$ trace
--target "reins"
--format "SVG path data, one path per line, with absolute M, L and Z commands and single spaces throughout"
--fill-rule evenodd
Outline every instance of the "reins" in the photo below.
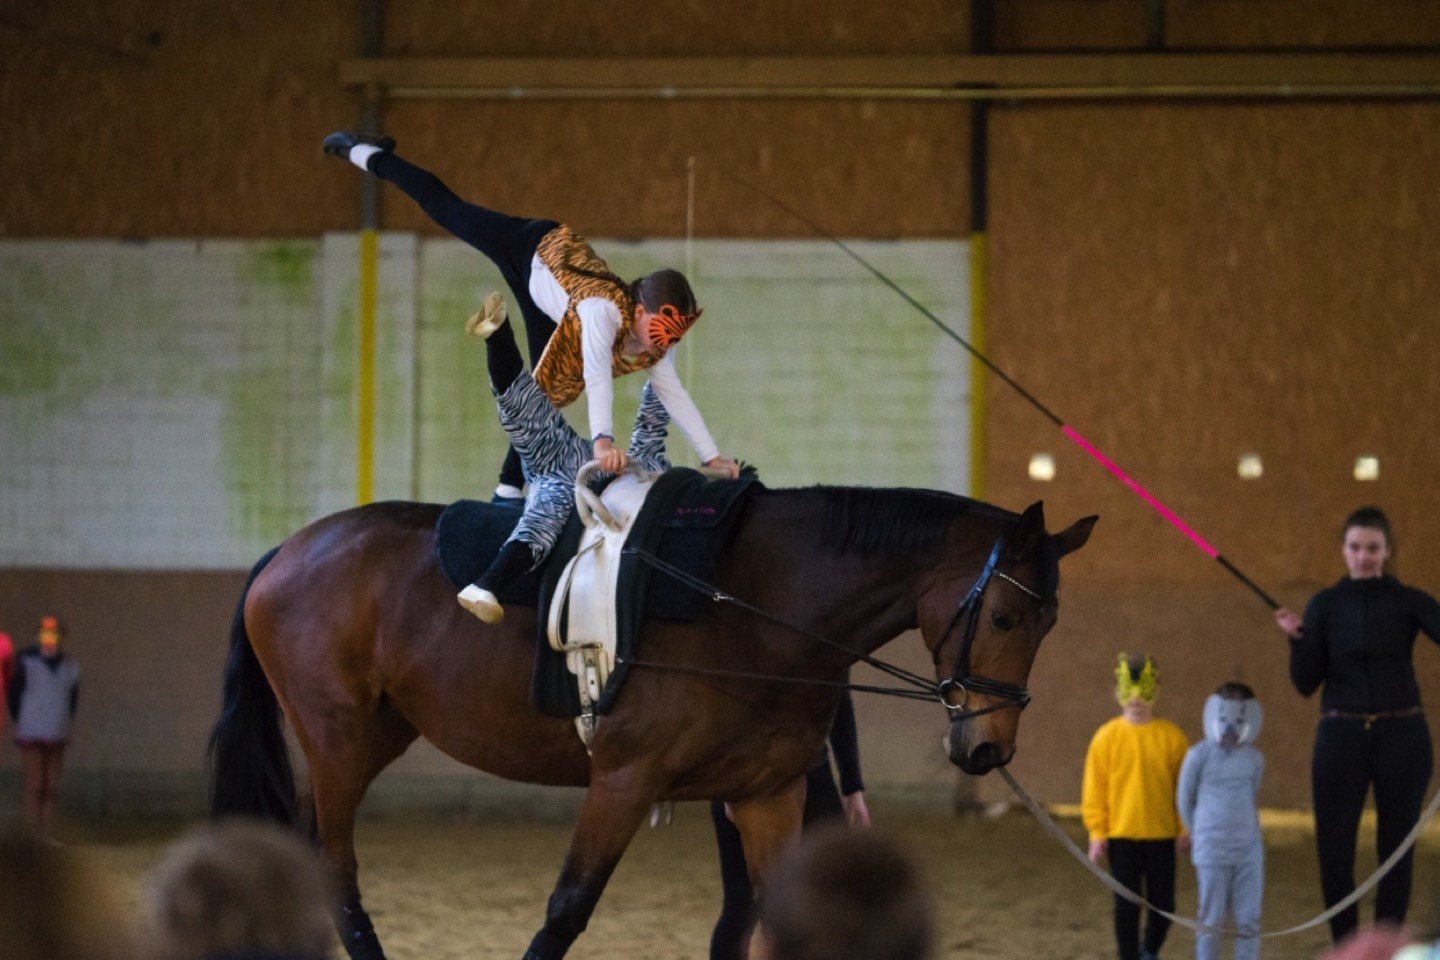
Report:
M 968 669 L 968 654 L 983 591 L 991 575 L 998 575 L 1038 600 L 1038 594 L 1006 575 L 995 570 L 1001 543 L 998 539 L 985 568 L 975 584 L 959 604 L 954 615 L 936 643 L 936 657 L 947 636 L 968 608 L 971 613 L 962 652 L 953 677 L 939 683 L 870 655 L 856 651 L 821 634 L 795 625 L 738 598 L 641 548 L 626 547 L 622 554 L 634 556 L 716 603 L 732 605 L 770 623 L 846 654 L 908 684 L 907 688 L 886 687 L 672 664 L 638 659 L 616 660 L 630 665 L 687 674 L 842 689 L 930 702 L 937 701 L 956 719 L 967 719 L 1014 707 L 1022 709 L 1029 701 L 1028 691 L 1018 686 L 988 679 L 963 675 Z M 984 695 L 1000 697 L 1006 701 L 975 710 L 965 710 L 970 690 Z M 954 689 L 960 689 L 963 698 L 958 706 L 950 703 L 949 694 Z
M 641 548 L 625 547 L 623 554 L 636 556 L 653 568 L 662 572 L 714 602 L 734 606 L 773 624 L 854 657 L 918 689 L 868 686 L 841 682 L 695 667 L 641 660 L 627 661 L 633 666 L 642 666 L 687 673 L 761 680 L 802 685 L 833 687 L 927 701 L 940 699 L 938 685 L 927 678 L 869 655 L 857 652 L 825 636 L 790 623 L 736 597 Z

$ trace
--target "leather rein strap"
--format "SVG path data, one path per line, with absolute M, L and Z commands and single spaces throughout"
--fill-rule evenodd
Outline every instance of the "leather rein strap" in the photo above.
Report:
M 909 688 L 881 687 L 841 682 L 692 667 L 631 659 L 630 665 L 692 674 L 838 688 L 926 701 L 939 701 L 951 714 L 953 719 L 962 720 L 1013 707 L 1023 709 L 1030 699 L 1024 687 L 968 674 L 970 653 L 984 591 L 992 576 L 998 576 L 1038 601 L 1042 598 L 1038 593 L 996 569 L 1003 541 L 997 540 L 985 567 L 975 584 L 958 605 L 955 613 L 936 644 L 936 663 L 939 649 L 962 615 L 969 611 L 961 654 L 952 677 L 940 683 L 866 654 L 856 652 L 824 636 L 784 621 L 734 596 L 643 549 L 627 546 L 622 553 L 634 556 L 715 602 L 729 604 L 778 626 L 843 652 L 907 684 Z M 997 697 L 1005 702 L 974 710 L 966 710 L 969 691 L 983 695 Z M 950 702 L 956 690 L 962 695 L 959 705 Z

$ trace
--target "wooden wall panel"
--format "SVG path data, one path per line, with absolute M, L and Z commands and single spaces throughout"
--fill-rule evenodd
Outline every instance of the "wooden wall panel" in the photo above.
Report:
M 806 54 L 819 55 L 956 52 L 968 42 L 969 2 L 950 0 L 913 0 L 889 5 L 847 0 L 819 5 L 801 0 L 740 0 L 730 3 L 655 2 L 639 6 L 599 5 L 582 0 L 455 5 L 431 0 L 392 0 L 386 3 L 384 34 L 387 54 L 402 56 L 484 56 L 767 55 Z
M 0 177 L 8 186 L 0 205 L 0 236 L 305 236 L 359 225 L 359 180 L 338 161 L 321 156 L 319 141 L 331 130 L 353 127 L 360 112 L 359 94 L 336 80 L 336 63 L 358 52 L 357 12 L 340 6 L 307 5 L 299 17 L 283 4 L 219 5 L 220 15 L 208 20 L 179 4 L 129 13 L 130 28 L 115 30 L 123 56 L 97 52 L 45 30 L 0 30 L 0 109 L 23 137 L 0 138 Z M 798 236 L 807 231 L 768 203 L 718 178 L 722 170 L 756 181 L 839 233 L 874 236 L 954 236 L 967 220 L 964 169 L 967 112 L 953 104 L 882 101 L 391 101 L 382 123 L 420 163 L 435 167 L 459 191 L 499 207 L 570 220 L 583 230 L 613 236 L 683 236 L 687 159 L 697 156 L 701 208 L 695 231 L 707 236 Z M 396 5 L 395 52 L 444 53 L 448 48 L 411 49 L 407 36 L 463 37 L 435 26 L 455 13 L 450 5 Z M 435 232 L 409 205 L 386 201 L 382 226 Z M 595 38 L 590 47 L 561 53 L 614 52 L 615 45 Z M 877 34 L 863 18 L 838 33 Z M 617 36 L 623 23 L 591 13 Z M 491 23 L 484 17 L 471 26 L 482 37 Z M 524 24 L 511 11 L 505 24 Z M 941 43 L 933 29 L 925 44 Z
M 1145 42 L 1144 0 L 995 0 L 995 46 L 997 50 L 1050 49 L 1084 50 L 1093 49 L 1140 48 Z
M 353 14 L 342 5 L 265 2 L 188 4 L 176 1 L 151 5 L 99 4 L 116 24 L 93 20 L 59 6 L 32 5 L 25 13 L 36 29 L 0 28 L 0 110 L 11 133 L 0 140 L 0 178 L 7 186 L 0 204 L 0 233 L 9 236 L 307 236 L 340 226 L 355 204 L 353 185 L 330 181 L 318 175 L 318 144 L 325 131 L 358 115 L 355 98 L 335 81 L 335 60 L 356 49 L 358 33 Z M 89 44 L 103 40 L 122 53 L 104 53 Z
M 1164 0 L 1164 47 L 1172 49 L 1216 49 L 1335 47 L 1432 47 L 1440 42 L 1440 8 L 1426 0 L 1374 0 L 1359 4 L 1346 0 L 1314 0 L 1298 5 L 1291 0 Z M 995 37 L 997 50 L 1039 49 L 1138 49 L 1146 46 L 1146 0 L 995 0 Z
M 1371 47 L 1394 46 L 1433 47 L 1440 42 L 1440 7 L 1425 0 L 1370 0 L 1361 4 L 1338 0 L 1307 3 L 1301 9 L 1286 0 L 1167 0 L 1167 40 L 1171 46 L 1208 48 Z
M 1315 581 L 1335 573 L 1336 526 L 1350 507 L 1373 499 L 1391 507 L 1402 538 L 1428 545 L 1440 532 L 1433 483 L 1440 457 L 1430 426 L 1440 399 L 1440 375 L 1431 361 L 1440 345 L 1432 308 L 1440 287 L 1435 271 L 1440 201 L 1426 185 L 1440 154 L 1440 111 L 1430 105 L 1020 108 L 995 115 L 993 199 L 991 345 L 994 358 L 1249 571 L 1264 582 Z M 1104 578 L 1200 580 L 1210 576 L 1184 542 L 1080 452 L 1062 448 L 1055 497 L 1072 509 L 1091 502 L 1107 515 L 1087 563 Z M 1031 451 L 1070 447 L 1068 441 L 1006 389 L 991 382 L 992 490 L 1019 499 L 1041 491 L 1023 475 Z M 1411 576 L 1440 581 L 1440 556 L 1421 549 L 1404 561 Z M 1237 455 L 1252 451 L 1265 456 L 1266 477 L 1246 484 L 1234 476 Z M 1383 477 L 1373 485 L 1349 478 L 1354 458 L 1364 452 L 1380 456 Z
M 702 236 L 813 237 L 808 227 L 730 177 L 739 177 L 772 193 L 834 233 L 849 236 L 953 236 L 963 233 L 968 211 L 963 163 L 968 127 L 966 113 L 946 104 L 813 101 L 731 102 L 553 102 L 524 104 L 475 102 L 404 102 L 389 107 L 386 128 L 399 139 L 401 153 L 434 170 L 462 196 L 511 212 L 563 220 L 585 233 L 622 237 L 685 235 L 687 158 L 696 157 L 696 234 Z M 383 190 L 382 222 L 387 229 L 438 232 L 402 193 Z M 355 170 L 326 169 L 325 178 L 355 186 Z

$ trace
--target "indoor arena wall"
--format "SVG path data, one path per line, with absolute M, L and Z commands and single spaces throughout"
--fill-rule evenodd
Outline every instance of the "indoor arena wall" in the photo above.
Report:
M 108 0 L 37 7 L 0 25 L 0 183 L 6 290 L 38 277 L 82 276 L 63 311 L 20 315 L 9 298 L 0 321 L 0 401 L 5 410 L 0 516 L 18 539 L 0 544 L 0 627 L 22 638 L 41 611 L 67 616 L 87 675 L 74 775 L 93 802 L 167 803 L 194 796 L 226 628 L 248 554 L 304 516 L 346 500 L 351 387 L 321 374 L 349 348 L 342 304 L 361 207 L 358 172 L 319 153 L 320 138 L 360 117 L 362 93 L 339 82 L 338 62 L 361 55 L 360 5 Z M 1042 798 L 1074 800 L 1086 737 L 1113 709 L 1109 685 L 1118 649 L 1150 649 L 1162 663 L 1162 709 L 1195 737 L 1204 695 L 1237 675 L 1257 688 L 1268 710 L 1266 804 L 1307 805 L 1309 739 L 1317 706 L 1290 690 L 1282 639 L 1263 604 L 995 378 L 983 381 L 986 452 L 972 465 L 959 405 L 969 401 L 963 352 L 792 216 L 736 181 L 755 182 L 836 235 L 855 239 L 922 302 L 962 318 L 972 216 L 967 101 L 876 98 L 387 100 L 381 125 L 463 195 L 510 212 L 555 217 L 598 239 L 627 271 L 655 256 L 677 263 L 693 233 L 706 364 L 692 371 L 718 436 L 784 482 L 932 483 L 962 493 L 974 477 L 990 500 L 1014 509 L 1043 497 L 1052 529 L 1100 513 L 1092 544 L 1065 563 L 1061 621 L 1038 660 L 1015 769 Z M 1401 578 L 1440 591 L 1440 447 L 1436 437 L 1440 215 L 1440 108 L 1433 99 L 1200 99 L 990 105 L 983 340 L 992 359 L 1168 505 L 1278 601 L 1293 606 L 1341 574 L 1337 525 L 1359 503 L 1381 503 L 1397 525 Z M 605 8 L 570 0 L 545 8 L 393 0 L 384 4 L 383 53 L 411 57 L 955 55 L 970 43 L 968 3 L 652 3 Z M 396 379 L 383 479 L 428 500 L 475 494 L 499 456 L 476 354 L 455 347 L 458 324 L 489 282 L 477 262 L 393 190 L 380 190 L 379 227 L 422 271 L 382 282 L 413 311 L 409 363 L 396 351 Z M 1440 45 L 1440 7 L 1417 0 L 1293 3 L 1286 0 L 1168 0 L 1164 39 L 1169 50 L 1432 49 Z M 148 443 L 178 409 L 193 430 L 179 461 L 206 460 L 217 510 L 194 530 L 241 544 L 228 552 L 157 569 L 109 543 L 111 561 L 57 544 L 45 505 L 64 502 L 78 523 L 139 501 L 124 534 L 159 535 L 150 499 L 168 488 L 181 504 L 197 493 L 176 476 L 127 472 L 120 491 L 89 475 L 151 459 Z M 1144 0 L 998 0 L 996 50 L 1136 51 L 1147 43 Z M 859 706 L 867 777 L 876 788 L 943 798 L 956 780 L 938 756 L 939 719 L 923 707 L 865 699 Z M 779 273 L 734 287 L 707 265 L 707 244 L 734 242 L 752 253 L 808 244 L 820 272 L 798 286 Z M 171 337 L 122 310 L 136 262 L 157 290 L 190 292 Z M 868 429 L 854 410 L 894 398 L 955 430 L 914 446 L 892 409 Z M 72 378 L 24 398 L 55 371 L 24 359 L 33 328 L 70 359 Z M 424 755 L 404 759 L 393 782 L 481 782 Z M 274 438 L 256 382 L 311 410 Z M 255 511 L 236 490 L 279 465 L 292 484 Z M 95 460 L 44 479 L 79 435 L 105 440 Z M 1425 640 L 1416 660 L 1428 700 L 1440 698 L 1440 658 Z M 140 416 L 154 431 L 115 438 L 106 425 Z M 1034 453 L 1055 457 L 1054 481 L 1027 478 Z M 888 468 L 849 467 L 846 445 L 873 452 Z M 1379 458 L 1379 480 L 1354 480 L 1359 455 Z M 1262 457 L 1259 479 L 1236 476 L 1241 454 Z M 923 670 L 929 661 L 904 639 L 895 657 Z M 213 391 L 183 404 L 163 383 Z M 800 434 L 816 439 L 805 459 L 785 459 Z M 217 376 L 186 364 L 229 353 Z M 904 369 L 871 368 L 893 345 Z M 858 373 L 866 391 L 838 388 Z M 988 780 L 981 799 L 1004 799 Z

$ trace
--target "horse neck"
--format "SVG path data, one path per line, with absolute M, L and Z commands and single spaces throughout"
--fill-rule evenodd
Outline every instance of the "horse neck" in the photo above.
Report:
M 844 667 L 904 632 L 917 627 L 917 606 L 940 557 L 949 545 L 923 549 L 845 550 L 821 546 L 821 534 L 826 522 L 825 494 L 816 490 L 771 491 L 754 503 L 731 555 L 741 584 L 735 591 L 738 597 L 758 596 L 764 599 L 750 602 L 792 626 L 833 640 L 857 655 L 849 657 Z M 821 652 L 820 659 L 833 666 L 845 657 L 841 653 Z

